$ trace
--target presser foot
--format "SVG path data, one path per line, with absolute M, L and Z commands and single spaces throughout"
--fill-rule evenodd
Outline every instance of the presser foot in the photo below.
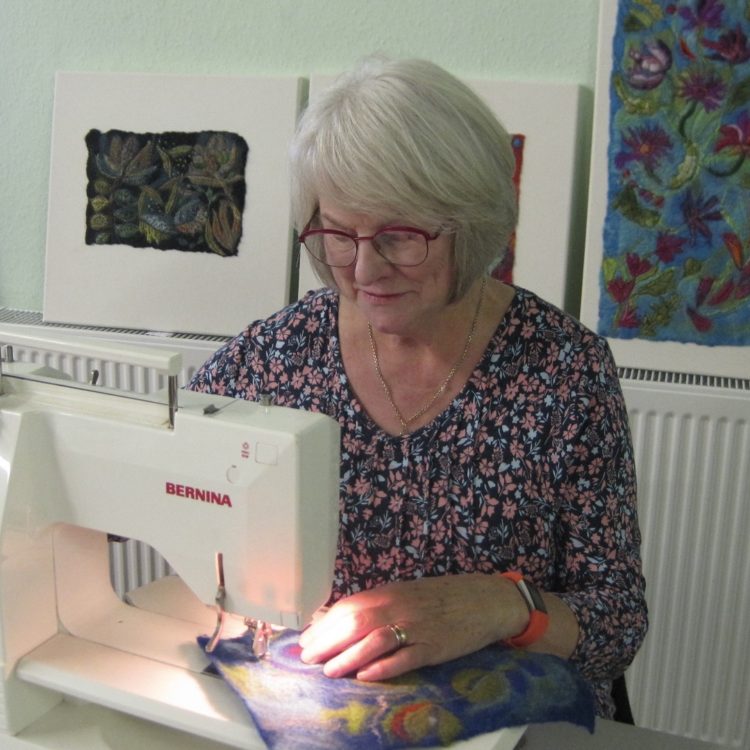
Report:
M 226 592 L 223 565 L 223 553 L 216 553 L 216 559 L 217 589 L 215 597 L 215 604 L 217 619 L 214 631 L 205 648 L 207 653 L 212 653 L 221 638 L 227 615 L 225 610 Z M 269 649 L 269 640 L 272 634 L 272 627 L 265 621 L 249 618 L 244 618 L 244 624 L 253 634 L 253 655 L 259 659 L 265 657 Z
M 249 630 L 253 632 L 253 653 L 255 657 L 259 659 L 263 658 L 268 654 L 269 648 L 269 641 L 272 634 L 272 628 L 267 622 L 254 619 L 246 618 L 245 623 Z

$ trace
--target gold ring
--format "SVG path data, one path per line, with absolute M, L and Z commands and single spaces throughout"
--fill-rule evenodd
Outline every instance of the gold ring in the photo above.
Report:
M 408 637 L 407 633 L 404 628 L 394 623 L 387 626 L 388 629 L 392 632 L 395 637 L 397 642 L 396 649 L 399 649 L 406 645 L 408 641 Z

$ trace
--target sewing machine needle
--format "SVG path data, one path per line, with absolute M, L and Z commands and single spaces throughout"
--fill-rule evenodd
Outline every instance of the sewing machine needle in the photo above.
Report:
M 225 617 L 225 610 L 224 608 L 226 593 L 223 566 L 223 553 L 216 553 L 216 569 L 218 585 L 215 598 L 217 615 L 217 620 L 214 632 L 206 646 L 206 652 L 212 653 L 220 639 Z

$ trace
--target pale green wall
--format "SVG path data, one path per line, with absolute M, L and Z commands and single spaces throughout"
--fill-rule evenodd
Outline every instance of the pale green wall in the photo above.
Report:
M 580 83 L 590 93 L 594 86 L 598 0 L 123 0 L 0 0 L 0 306 L 42 310 L 48 171 L 54 71 L 65 70 L 230 74 L 338 72 L 365 54 L 378 50 L 394 56 L 425 56 L 466 77 L 559 81 Z M 585 183 L 582 178 L 575 228 L 575 244 L 582 242 Z M 588 145 L 588 121 L 582 131 L 583 144 Z M 590 118 L 590 95 L 583 114 Z

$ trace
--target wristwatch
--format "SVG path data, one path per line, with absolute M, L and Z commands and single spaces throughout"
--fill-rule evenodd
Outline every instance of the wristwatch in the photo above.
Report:
M 527 647 L 540 639 L 546 631 L 549 623 L 549 617 L 542 597 L 536 586 L 531 582 L 525 579 L 521 573 L 514 571 L 507 571 L 500 574 L 500 575 L 514 582 L 526 603 L 530 615 L 527 627 L 519 634 L 503 642 L 509 645 L 520 648 Z

